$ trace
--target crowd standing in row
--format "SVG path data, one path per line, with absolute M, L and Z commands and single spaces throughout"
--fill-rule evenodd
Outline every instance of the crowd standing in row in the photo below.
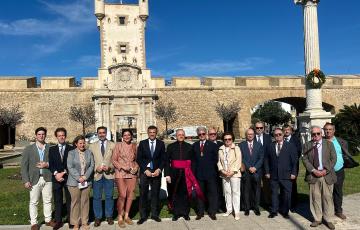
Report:
M 50 147 L 45 141 L 47 130 L 42 127 L 35 129 L 35 143 L 25 148 L 22 159 L 21 172 L 24 185 L 30 192 L 29 210 L 32 230 L 39 229 L 38 220 L 38 204 L 41 196 L 44 207 L 45 224 L 59 230 L 63 225 L 62 213 L 66 211 L 68 223 L 76 229 L 89 229 L 90 196 L 91 186 L 93 190 L 93 200 L 94 226 L 99 227 L 104 216 L 109 225 L 114 224 L 113 215 L 114 210 L 113 191 L 115 182 L 119 194 L 117 199 L 118 225 L 122 228 L 134 224 L 129 215 L 137 182 L 139 178 L 140 198 L 140 218 L 136 224 L 143 224 L 149 217 L 159 223 L 160 202 L 159 198 L 162 174 L 166 177 L 168 196 L 168 207 L 172 210 L 174 222 L 181 217 L 189 221 L 190 203 L 191 198 L 196 199 L 196 220 L 200 220 L 206 212 L 212 220 L 217 220 L 216 213 L 223 209 L 223 216 L 233 215 L 239 221 L 241 209 L 247 217 L 252 209 L 255 215 L 261 215 L 259 208 L 261 196 L 270 207 L 269 218 L 273 218 L 279 214 L 289 219 L 289 210 L 294 211 L 297 203 L 297 187 L 296 183 L 301 156 L 306 169 L 306 179 L 310 188 L 310 209 L 314 220 L 310 226 L 315 227 L 323 222 L 331 229 L 335 229 L 332 220 L 334 214 L 342 219 L 346 219 L 342 209 L 342 189 L 345 176 L 343 155 L 348 154 L 347 143 L 342 139 L 334 136 L 335 128 L 330 122 L 323 127 L 326 139 L 322 139 L 322 128 L 315 126 L 311 128 L 312 140 L 301 147 L 300 141 L 293 133 L 292 127 L 288 125 L 274 130 L 274 143 L 269 135 L 264 133 L 264 123 L 258 121 L 254 127 L 246 130 L 246 139 L 237 146 L 232 132 L 224 132 L 222 142 L 216 140 L 216 130 L 199 127 L 197 131 L 199 140 L 192 144 L 185 142 L 185 132 L 181 129 L 176 130 L 176 141 L 168 145 L 166 149 L 163 141 L 157 139 L 157 126 L 148 126 L 148 139 L 142 140 L 138 146 L 132 142 L 133 134 L 130 130 L 123 130 L 122 135 L 122 142 L 114 143 L 106 139 L 107 127 L 97 127 L 98 140 L 87 147 L 83 135 L 75 138 L 72 146 L 66 143 L 67 130 L 63 128 L 56 129 L 55 134 L 59 144 Z M 54 220 L 52 220 L 52 196 L 55 204 Z M 105 209 L 103 213 L 102 199 L 104 193 L 105 199 Z M 150 204 L 148 197 L 150 185 L 151 189 Z M 63 203 L 64 195 L 66 200 L 65 209 Z

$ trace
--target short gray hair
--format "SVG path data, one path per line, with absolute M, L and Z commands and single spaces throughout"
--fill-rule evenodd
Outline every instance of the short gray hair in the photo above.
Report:
M 323 129 L 321 127 L 317 125 L 313 125 L 312 127 L 311 125 L 310 131 L 313 131 L 313 129 L 317 128 L 321 130 Z
M 184 133 L 185 135 L 185 133 L 184 129 L 181 128 L 176 130 L 176 133 L 177 135 L 179 131 L 180 133 L 180 131 Z
M 200 132 L 200 131 L 204 131 L 206 134 L 207 130 L 205 127 L 200 126 L 198 127 L 197 127 L 196 131 L 198 135 Z

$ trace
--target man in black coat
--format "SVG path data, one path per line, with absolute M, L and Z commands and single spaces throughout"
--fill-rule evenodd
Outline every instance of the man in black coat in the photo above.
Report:
M 63 225 L 62 220 L 63 200 L 63 196 L 65 193 L 66 203 L 67 219 L 70 220 L 70 211 L 71 197 L 66 185 L 67 177 L 68 174 L 67 169 L 67 160 L 68 152 L 74 148 L 65 142 L 67 134 L 66 128 L 57 128 L 55 131 L 55 136 L 58 140 L 58 144 L 50 147 L 49 150 L 49 168 L 52 174 L 53 189 L 55 208 L 55 218 L 56 224 L 54 229 L 60 229 Z
M 262 145 L 258 142 L 254 140 L 255 133 L 253 129 L 250 128 L 246 130 L 246 141 L 241 142 L 239 146 L 242 154 L 242 161 L 245 166 L 245 171 L 242 176 L 242 180 L 244 180 L 244 193 L 243 195 L 245 203 L 244 207 L 246 216 L 250 215 L 249 214 L 249 209 L 253 208 L 255 214 L 259 216 L 260 214 L 259 206 L 260 200 L 260 190 L 262 173 L 264 154 L 264 150 Z
M 275 142 L 271 144 L 266 154 L 264 162 L 265 170 L 265 175 L 270 181 L 271 186 L 272 198 L 271 212 L 268 218 L 274 218 L 278 212 L 284 216 L 285 218 L 289 218 L 288 212 L 289 212 L 291 202 L 292 180 L 295 180 L 297 173 L 297 168 L 298 160 L 297 151 L 294 145 L 284 140 L 282 131 L 280 128 L 276 128 L 274 132 Z M 279 188 L 280 190 L 281 207 L 279 209 Z
M 160 223 L 161 219 L 159 217 L 159 196 L 161 184 L 162 172 L 164 168 L 166 160 L 165 146 L 164 142 L 156 138 L 158 130 L 156 126 L 149 126 L 147 131 L 148 133 L 148 139 L 142 140 L 139 144 L 137 151 L 137 162 L 140 167 L 140 220 L 136 223 L 140 225 L 147 220 L 148 216 L 147 212 L 148 204 L 148 200 L 149 184 L 151 187 L 151 219 L 152 219 Z
M 293 127 L 289 125 L 285 124 L 282 129 L 284 134 L 284 141 L 286 141 L 292 144 L 293 144 L 296 149 L 297 153 L 297 157 L 298 161 L 297 166 L 297 172 L 299 172 L 299 160 L 301 156 L 302 148 L 301 142 L 300 142 L 299 138 L 295 135 L 294 134 Z M 292 181 L 292 185 L 291 204 L 290 209 L 291 211 L 295 211 L 296 206 L 298 202 L 297 199 L 298 194 L 297 189 L 297 178 L 293 180 Z
M 193 144 L 193 150 L 195 155 L 194 160 L 194 168 L 195 172 L 194 173 L 202 191 L 204 192 L 209 205 L 208 208 L 208 212 L 209 216 L 212 220 L 216 220 L 216 214 L 218 207 L 217 203 L 218 201 L 217 180 L 218 172 L 217 168 L 218 156 L 218 147 L 215 143 L 206 140 L 206 128 L 202 127 L 197 127 L 197 134 L 200 140 Z M 198 199 L 197 209 L 197 215 L 196 220 L 200 220 L 204 215 L 205 207 L 203 199 Z

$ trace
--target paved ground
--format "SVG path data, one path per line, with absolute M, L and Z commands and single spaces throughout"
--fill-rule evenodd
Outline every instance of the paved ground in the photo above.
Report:
M 228 230 L 245 229 L 249 230 L 256 229 L 277 230 L 284 229 L 314 229 L 309 227 L 310 224 L 308 206 L 304 203 L 299 209 L 297 213 L 291 213 L 289 221 L 279 216 L 273 219 L 267 219 L 268 214 L 265 210 L 260 217 L 256 216 L 252 213 L 247 217 L 241 214 L 241 218 L 239 221 L 235 221 L 233 217 L 222 217 L 220 214 L 217 221 L 212 221 L 210 218 L 206 217 L 197 222 L 193 216 L 190 221 L 187 221 L 180 219 L 176 222 L 171 221 L 171 219 L 164 219 L 160 224 L 149 220 L 140 226 L 136 225 L 126 227 L 125 229 L 152 230 L 152 229 L 161 230 L 183 230 L 187 229 L 196 230 Z M 356 230 L 360 229 L 360 215 L 358 214 L 360 206 L 360 193 L 344 197 L 344 213 L 348 217 L 346 221 L 343 221 L 335 217 L 334 219 L 336 229 Z M 116 224 L 111 226 L 107 225 L 104 221 L 99 228 L 94 228 L 92 225 L 92 229 L 102 229 L 107 230 L 120 229 Z M 0 226 L 0 229 L 30 229 L 30 226 Z M 323 224 L 321 226 L 315 229 L 327 229 Z M 49 230 L 52 228 L 43 227 L 41 229 Z M 63 229 L 68 229 L 66 225 Z

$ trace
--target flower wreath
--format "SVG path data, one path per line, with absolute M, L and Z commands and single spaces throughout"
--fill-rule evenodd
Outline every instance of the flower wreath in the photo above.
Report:
M 325 82 L 326 81 L 324 73 L 320 70 L 318 69 L 313 69 L 306 77 L 306 81 L 308 85 L 312 88 L 318 89 L 322 87 L 322 86 Z

